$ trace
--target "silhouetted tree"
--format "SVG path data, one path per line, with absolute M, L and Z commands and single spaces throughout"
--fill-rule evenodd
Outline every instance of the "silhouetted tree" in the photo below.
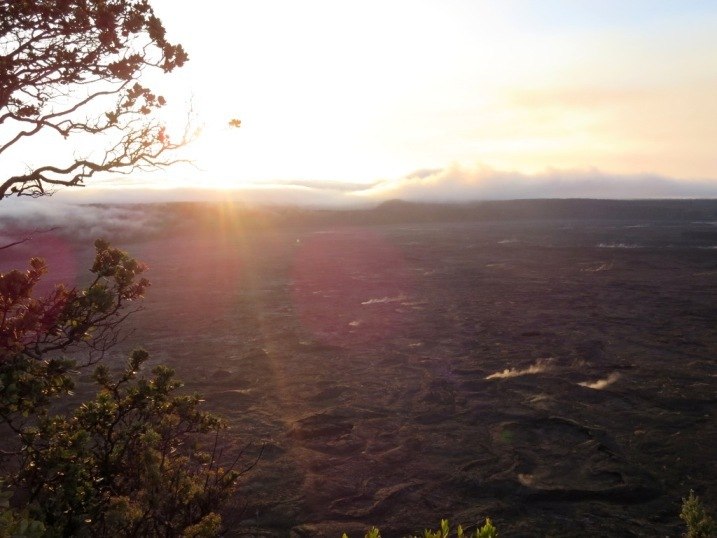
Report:
M 0 178 L 0 199 L 13 195 L 38 197 L 57 186 L 79 186 L 88 178 L 103 172 L 123 173 L 170 164 L 165 158 L 165 152 L 186 142 L 187 132 L 179 141 L 171 141 L 162 124 L 151 119 L 153 110 L 165 105 L 165 99 L 139 83 L 139 76 L 150 67 L 169 73 L 189 59 L 183 48 L 166 40 L 164 27 L 147 0 L 0 0 L 0 157 L 30 137 L 46 131 L 76 141 L 71 149 L 81 152 L 62 162 L 41 164 L 30 169 L 12 171 L 10 177 Z
M 142 277 L 144 265 L 99 239 L 88 285 L 80 289 L 59 285 L 42 297 L 35 291 L 47 269 L 43 261 L 33 257 L 27 269 L 0 273 L 0 431 L 4 434 L 0 455 L 0 536 L 212 536 L 218 534 L 221 521 L 216 509 L 234 492 L 239 473 L 219 466 L 218 432 L 224 427 L 221 420 L 200 410 L 200 397 L 176 392 L 181 386 L 171 369 L 161 365 L 145 373 L 146 352 L 134 351 L 121 371 L 99 364 L 92 377 L 97 389 L 96 396 L 75 406 L 67 398 L 76 386 L 77 368 L 97 363 L 118 340 L 120 328 L 150 283 Z M 102 172 L 124 173 L 167 165 L 166 152 L 186 143 L 186 131 L 180 141 L 171 141 L 163 126 L 151 117 L 166 102 L 137 81 L 147 67 L 169 72 L 188 60 L 183 48 L 166 41 L 164 28 L 146 0 L 0 0 L 0 159 L 44 131 L 70 140 L 73 151 L 87 154 L 64 162 L 44 164 L 0 178 L 0 200 L 12 195 L 37 197 L 50 193 L 55 186 L 81 186 L 84 180 Z M 1 246 L 0 250 L 31 240 L 32 234 Z

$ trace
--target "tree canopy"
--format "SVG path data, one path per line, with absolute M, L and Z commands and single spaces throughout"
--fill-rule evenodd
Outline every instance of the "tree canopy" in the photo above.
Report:
M 239 473 L 219 465 L 222 454 L 217 444 L 219 432 L 225 427 L 220 419 L 199 409 L 202 401 L 198 395 L 177 392 L 182 386 L 171 369 L 163 365 L 144 372 L 148 354 L 140 349 L 133 352 L 120 372 L 114 365 L 98 364 L 92 377 L 97 391 L 94 397 L 78 403 L 64 401 L 68 411 L 56 415 L 50 404 L 71 394 L 77 385 L 77 368 L 98 362 L 115 342 L 133 301 L 139 300 L 149 284 L 142 276 L 145 266 L 104 241 L 98 239 L 90 283 L 84 288 L 70 288 L 60 285 L 44 297 L 36 297 L 35 290 L 47 268 L 39 258 L 31 259 L 29 270 L 0 273 L 0 426 L 15 434 L 4 438 L 0 455 L 1 470 L 0 483 L 10 485 L 12 500 L 0 491 L 0 536 L 215 536 L 222 521 L 217 510 L 234 493 Z M 84 351 L 88 352 L 84 361 L 66 358 L 66 353 Z
M 239 472 L 218 465 L 223 457 L 218 433 L 225 427 L 221 419 L 200 410 L 201 397 L 183 392 L 170 367 L 157 366 L 147 371 L 148 354 L 140 349 L 131 353 L 123 369 L 116 364 L 97 364 L 92 379 L 97 394 L 80 402 L 72 399 L 72 390 L 81 386 L 77 369 L 98 363 L 118 341 L 122 325 L 148 287 L 144 265 L 102 239 L 98 240 L 90 277 L 84 287 L 59 286 L 44 295 L 36 290 L 48 268 L 40 258 L 31 258 L 28 268 L 0 274 L 0 536 L 215 536 L 220 530 L 219 506 L 234 494 Z M 46 133 L 69 141 L 66 161 L 36 164 L 0 177 L 0 200 L 13 195 L 36 197 L 51 193 L 56 186 L 81 186 L 87 178 L 103 173 L 124 173 L 171 164 L 164 153 L 185 143 L 187 132 L 179 141 L 172 141 L 154 114 L 166 101 L 138 81 L 147 68 L 170 72 L 188 60 L 184 49 L 166 40 L 165 30 L 147 0 L 0 0 L 0 163 L 6 168 L 9 156 L 26 142 L 37 140 L 40 150 Z M 38 150 L 36 155 L 52 162 L 57 156 Z M 30 236 L 0 247 L 4 249 L 32 240 Z
M 40 197 L 58 186 L 81 186 L 87 178 L 104 172 L 125 173 L 169 164 L 164 153 L 186 142 L 186 132 L 180 141 L 171 140 L 162 124 L 152 118 L 153 111 L 165 105 L 165 99 L 140 83 L 139 78 L 145 70 L 152 68 L 168 73 L 187 62 L 188 57 L 182 46 L 168 42 L 164 27 L 147 0 L 0 0 L 0 158 L 31 137 L 45 131 L 54 133 L 64 139 L 92 135 L 93 144 L 103 143 L 102 151 L 92 151 L 79 143 L 72 146 L 77 153 L 67 156 L 63 162 L 49 162 L 11 171 L 9 177 L 0 177 L 0 200 L 10 195 Z

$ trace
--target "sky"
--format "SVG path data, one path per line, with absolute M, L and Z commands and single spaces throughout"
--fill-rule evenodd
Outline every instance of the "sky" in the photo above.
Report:
M 170 100 L 166 121 L 181 125 L 190 105 L 202 134 L 185 152 L 195 165 L 175 167 L 166 172 L 95 181 L 97 186 L 140 198 L 150 191 L 161 197 L 190 198 L 198 192 L 238 189 L 251 199 L 329 203 L 387 198 L 440 199 L 592 196 L 597 197 L 717 197 L 717 2 L 689 0 L 541 0 L 435 0 L 289 1 L 151 0 L 172 41 L 181 42 L 191 58 L 185 67 L 169 75 L 149 75 L 145 80 Z M 242 119 L 241 129 L 231 129 L 226 122 L 234 117 Z

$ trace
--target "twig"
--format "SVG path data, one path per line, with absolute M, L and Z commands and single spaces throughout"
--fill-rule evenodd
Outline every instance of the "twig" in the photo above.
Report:
M 46 229 L 39 230 L 37 229 L 33 230 L 29 235 L 22 239 L 5 245 L 0 246 L 0 251 L 24 243 L 33 239 L 34 235 L 42 233 L 48 233 L 57 230 L 61 228 L 60 226 L 57 226 Z

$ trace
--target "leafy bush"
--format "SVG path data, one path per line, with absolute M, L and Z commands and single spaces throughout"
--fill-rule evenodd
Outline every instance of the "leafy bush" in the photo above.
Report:
M 32 259 L 29 270 L 0 274 L 0 420 L 16 434 L 19 450 L 6 453 L 5 481 L 12 491 L 0 494 L 0 536 L 215 536 L 222 522 L 216 510 L 235 488 L 239 473 L 218 467 L 217 433 L 225 426 L 217 417 L 200 411 L 200 396 L 176 393 L 181 385 L 170 368 L 158 365 L 148 376 L 141 373 L 149 355 L 143 351 L 133 351 L 123 371 L 113 374 L 105 364 L 96 367 L 93 378 L 98 388 L 97 395 L 66 414 L 51 416 L 50 404 L 73 390 L 77 362 L 62 357 L 64 351 L 86 349 L 85 367 L 100 360 L 111 345 L 115 343 L 129 303 L 140 297 L 149 283 L 140 276 L 145 266 L 103 241 L 97 241 L 92 283 L 84 289 L 68 289 L 61 285 L 42 299 L 34 297 L 34 290 L 46 270 L 42 260 Z
M 682 507 L 680 517 L 687 526 L 687 533 L 684 535 L 688 538 L 714 538 L 717 534 L 717 526 L 712 518 L 706 511 L 700 499 L 694 493 L 694 491 L 690 490 L 689 497 L 682 499 Z
M 24 461 L 17 482 L 28 493 L 30 514 L 45 525 L 47 536 L 65 536 L 83 533 L 104 536 L 173 536 L 189 531 L 192 536 L 212 536 L 218 533 L 220 520 L 214 510 L 232 491 L 239 473 L 216 466 L 216 450 L 208 452 L 199 448 L 193 435 L 219 431 L 222 425 L 216 417 L 197 410 L 200 400 L 197 395 L 174 395 L 181 384 L 175 380 L 173 371 L 165 366 L 157 366 L 148 379 L 136 376 L 148 356 L 146 352 L 134 351 L 124 372 L 113 380 L 105 366 L 96 368 L 94 378 L 100 389 L 95 398 L 84 403 L 69 416 L 48 417 L 23 432 Z
M 98 362 L 117 341 L 120 329 L 129 312 L 128 307 L 143 295 L 150 283 L 140 276 L 147 268 L 120 250 L 112 247 L 105 241 L 99 240 L 95 242 L 96 254 L 91 271 L 93 278 L 89 285 L 82 289 L 69 289 L 61 284 L 43 298 L 35 297 L 35 290 L 47 269 L 43 259 L 33 258 L 27 271 L 13 270 L 0 275 L 0 419 L 17 431 L 24 419 L 30 415 L 44 412 L 53 397 L 70 392 L 74 385 L 70 372 L 77 364 L 61 356 L 68 351 L 87 351 L 86 365 Z
M 483 527 L 478 528 L 472 533 L 466 534 L 460 524 L 457 528 L 455 536 L 458 538 L 497 538 L 498 534 L 497 530 L 492 524 L 491 520 L 488 517 Z M 422 538 L 448 538 L 451 532 L 448 520 L 441 520 L 439 529 L 434 531 L 425 529 Z M 364 538 L 381 538 L 379 528 L 373 527 L 366 533 Z M 344 532 L 343 538 L 349 538 Z M 410 538 L 418 538 L 420 537 L 414 536 Z

